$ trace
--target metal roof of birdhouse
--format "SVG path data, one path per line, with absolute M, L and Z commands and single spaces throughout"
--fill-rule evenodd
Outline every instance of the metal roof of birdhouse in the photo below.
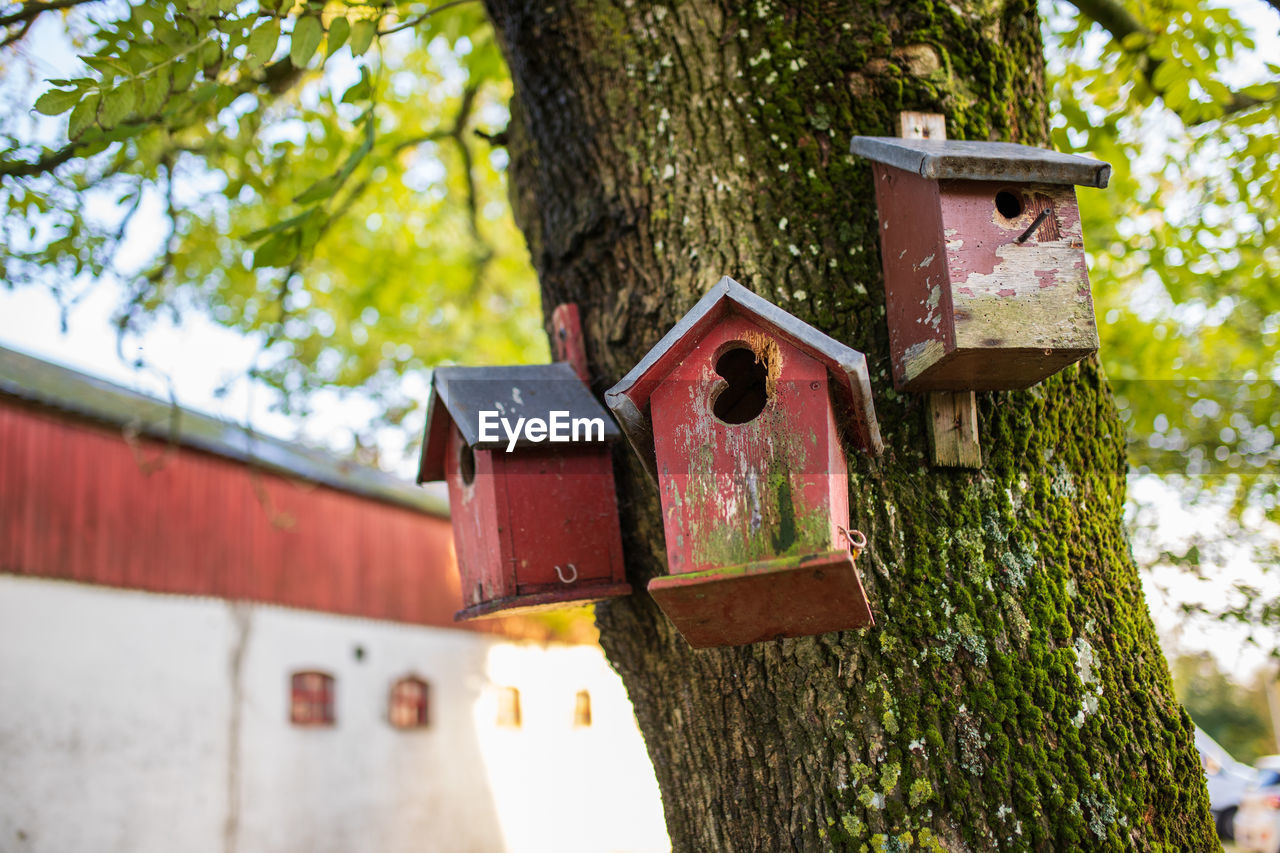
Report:
M 649 401 L 651 394 L 712 326 L 729 312 L 737 312 L 750 318 L 778 336 L 798 347 L 827 367 L 837 398 L 842 404 L 843 425 L 851 442 L 869 454 L 878 455 L 883 448 L 872 401 L 866 358 L 862 353 L 842 344 L 747 289 L 729 277 L 723 277 L 695 305 L 605 396 L 606 403 L 617 418 L 624 433 L 654 480 L 657 474 Z
M 881 163 L 934 180 L 952 179 L 1005 181 L 1076 185 L 1103 188 L 1107 186 L 1111 171 L 1110 164 L 1088 158 L 1014 143 L 856 136 L 852 139 L 851 152 Z
M 450 420 L 457 425 L 465 442 L 474 449 L 506 448 L 510 440 L 499 430 L 500 439 L 481 441 L 479 431 L 480 411 L 494 411 L 513 424 L 520 418 L 549 418 L 551 412 L 566 412 L 568 418 L 600 418 L 604 423 L 604 441 L 616 441 L 621 434 L 616 424 L 567 362 L 553 364 L 486 367 L 443 367 L 434 369 L 420 469 L 417 480 L 421 483 L 444 478 L 444 456 Z M 515 447 L 540 446 L 546 442 L 530 442 L 522 429 Z

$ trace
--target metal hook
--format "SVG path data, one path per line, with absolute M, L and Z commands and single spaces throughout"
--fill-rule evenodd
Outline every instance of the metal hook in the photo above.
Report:
M 569 584 L 575 582 L 578 578 L 578 571 L 573 563 L 566 564 L 573 575 L 567 579 L 562 569 L 559 565 L 555 565 L 554 568 L 558 578 L 562 583 Z
M 855 529 L 851 531 L 843 526 L 838 526 L 837 530 L 845 539 L 853 556 L 856 557 L 865 549 L 868 543 L 865 535 L 860 531 Z

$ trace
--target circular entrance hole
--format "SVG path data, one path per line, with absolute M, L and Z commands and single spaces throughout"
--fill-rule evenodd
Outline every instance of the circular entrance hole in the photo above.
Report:
M 466 444 L 460 446 L 459 455 L 459 471 L 461 479 L 464 485 L 470 485 L 474 482 L 475 476 L 475 460 L 473 448 Z
M 1014 219 L 1021 215 L 1024 209 L 1023 203 L 1020 197 L 1011 191 L 1005 190 L 1000 190 L 995 197 L 995 202 L 996 208 L 1000 215 L 1008 219 Z
M 715 370 L 727 383 L 713 401 L 713 414 L 721 421 L 730 424 L 741 424 L 749 422 L 760 415 L 768 401 L 767 390 L 768 367 L 746 346 L 736 346 L 727 350 L 716 359 Z

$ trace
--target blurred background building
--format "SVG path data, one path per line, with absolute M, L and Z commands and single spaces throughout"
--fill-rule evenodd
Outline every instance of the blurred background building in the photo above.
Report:
M 8 851 L 380 851 L 654 851 L 668 849 L 658 791 L 629 702 L 582 617 L 452 622 L 461 602 L 446 506 L 441 499 L 387 475 L 248 431 L 9 350 L 0 350 L 0 849 Z

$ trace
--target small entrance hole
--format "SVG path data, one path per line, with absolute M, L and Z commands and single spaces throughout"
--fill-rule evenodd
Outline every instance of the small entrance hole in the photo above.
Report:
M 738 346 L 725 351 L 716 361 L 715 370 L 727 383 L 713 401 L 713 414 L 723 422 L 730 424 L 741 424 L 749 422 L 760 415 L 768 401 L 767 392 L 768 367 L 748 347 Z
M 1000 215 L 1008 219 L 1015 219 L 1023 213 L 1024 207 L 1023 203 L 1020 197 L 1011 191 L 1005 190 L 1000 190 L 995 197 L 995 202 L 996 208 Z
M 459 471 L 461 479 L 464 485 L 470 485 L 474 482 L 475 476 L 475 459 L 473 450 L 468 444 L 464 444 L 460 447 L 459 454 Z

